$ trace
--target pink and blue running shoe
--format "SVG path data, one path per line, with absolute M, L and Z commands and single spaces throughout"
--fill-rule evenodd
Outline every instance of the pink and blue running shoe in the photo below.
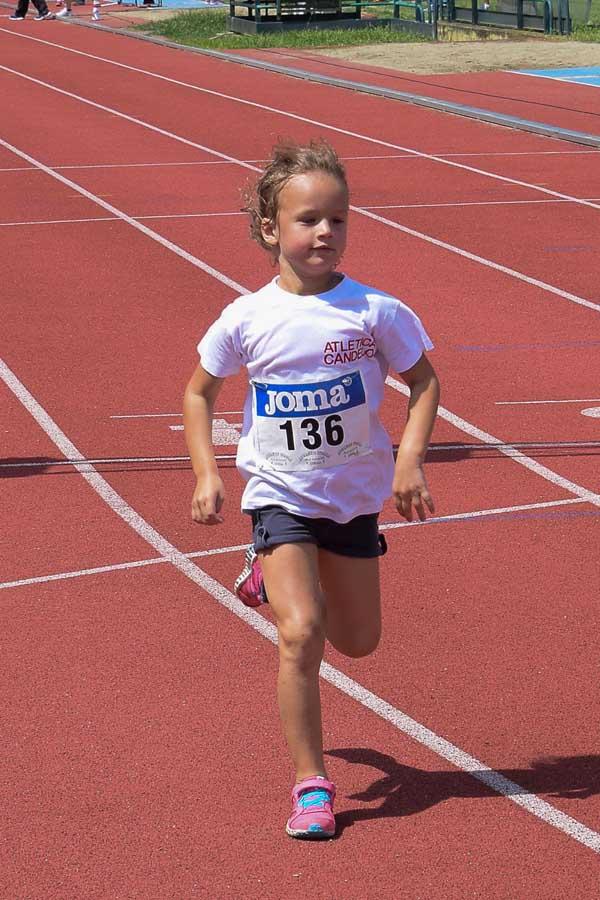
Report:
M 322 776 L 314 776 L 303 780 L 294 786 L 292 793 L 293 810 L 286 826 L 286 833 L 292 837 L 314 839 L 330 838 L 334 836 L 336 828 L 333 806 L 336 790 L 334 784 Z
M 268 603 L 259 559 L 252 545 L 246 552 L 244 568 L 236 580 L 234 586 L 234 590 L 239 599 L 247 606 L 252 607 L 257 607 L 264 603 Z

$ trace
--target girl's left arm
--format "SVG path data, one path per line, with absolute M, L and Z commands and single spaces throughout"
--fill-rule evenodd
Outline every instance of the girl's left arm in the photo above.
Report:
M 397 510 L 407 521 L 412 521 L 414 507 L 420 520 L 424 521 L 426 517 L 425 505 L 433 514 L 434 504 L 428 488 L 423 469 L 425 457 L 433 429 L 439 401 L 440 388 L 436 373 L 424 353 L 415 365 L 400 375 L 410 389 L 410 397 L 407 421 L 397 453 L 392 492 Z

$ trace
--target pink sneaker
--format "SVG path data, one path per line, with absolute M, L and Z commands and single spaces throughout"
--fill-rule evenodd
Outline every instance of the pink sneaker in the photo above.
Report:
M 268 602 L 266 595 L 259 559 L 253 547 L 249 547 L 246 552 L 244 568 L 236 580 L 234 586 L 234 591 L 239 598 L 246 606 L 253 607 L 257 607 L 264 603 Z
M 333 806 L 336 792 L 335 785 L 322 776 L 314 776 L 303 780 L 294 786 L 292 793 L 293 809 L 286 826 L 287 834 L 294 837 L 315 838 L 328 838 L 334 836 L 336 827 Z

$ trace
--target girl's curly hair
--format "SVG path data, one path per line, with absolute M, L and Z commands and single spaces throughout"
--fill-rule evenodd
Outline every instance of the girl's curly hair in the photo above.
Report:
M 273 149 L 271 159 L 255 184 L 250 186 L 245 190 L 243 198 L 245 204 L 243 210 L 250 215 L 250 237 L 273 256 L 277 256 L 277 249 L 267 244 L 262 235 L 261 224 L 265 219 L 274 222 L 277 216 L 279 195 L 284 186 L 293 176 L 313 172 L 323 172 L 337 178 L 348 191 L 347 179 L 345 169 L 333 147 L 326 140 L 313 140 L 306 146 L 302 146 L 292 141 L 280 141 Z

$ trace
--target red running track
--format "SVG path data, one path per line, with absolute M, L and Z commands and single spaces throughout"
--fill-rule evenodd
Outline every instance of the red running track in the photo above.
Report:
M 341 839 L 318 847 L 290 842 L 283 832 L 290 775 L 274 704 L 275 653 L 269 644 L 167 561 L 117 516 L 73 468 L 53 465 L 62 455 L 10 390 L 4 390 L 7 425 L 5 480 L 7 532 L 17 537 L 5 551 L 2 614 L 8 733 L 4 786 L 9 861 L 2 876 L 6 896 L 279 897 L 574 897 L 595 895 L 598 856 L 578 840 L 577 824 L 599 831 L 596 681 L 598 479 L 596 418 L 580 415 L 587 403 L 502 406 L 506 401 L 597 398 L 598 310 L 593 271 L 572 241 L 596 245 L 599 209 L 576 201 L 587 196 L 588 158 L 557 142 L 261 73 L 179 52 L 81 29 L 32 30 L 0 34 L 2 141 L 0 156 L 5 274 L 9 300 L 3 328 L 3 360 L 86 458 L 113 460 L 96 466 L 108 483 L 161 535 L 216 580 L 231 585 L 249 532 L 239 509 L 240 485 L 230 460 L 222 461 L 229 497 L 226 529 L 200 530 L 187 519 L 191 481 L 177 416 L 183 384 L 195 363 L 195 340 L 235 291 L 197 266 L 199 259 L 250 290 L 273 274 L 246 238 L 238 191 L 252 171 L 234 160 L 263 160 L 277 134 L 330 137 L 347 160 L 353 195 L 352 237 L 345 263 L 350 274 L 401 294 L 423 317 L 437 344 L 434 359 L 444 384 L 444 408 L 500 440 L 542 442 L 544 447 L 525 451 L 537 473 L 508 458 L 459 419 L 440 421 L 429 457 L 429 475 L 440 515 L 460 518 L 387 531 L 391 551 L 383 575 L 386 629 L 381 649 L 366 662 L 327 657 L 341 672 L 538 797 L 575 820 L 568 834 L 526 812 L 328 684 L 324 684 L 326 744 L 338 786 Z M 225 422 L 238 422 L 245 383 L 229 382 L 220 405 Z M 405 401 L 390 387 L 383 416 L 397 435 Z M 37 41 L 42 39 L 186 83 L 178 85 Z M 559 202 L 537 189 L 540 183 L 570 197 Z M 158 240 L 167 238 L 189 255 L 186 260 Z M 161 457 L 153 462 L 119 462 L 124 457 Z M 399 524 L 389 505 L 381 521 Z M 240 104 L 223 93 L 272 108 Z M 540 258 L 550 238 L 558 249 Z M 364 218 L 366 207 L 386 221 Z
M 595 92 L 582 85 L 562 83 L 553 79 L 535 78 L 512 71 L 496 71 L 432 74 L 414 74 L 384 67 L 363 64 L 305 51 L 271 49 L 259 51 L 243 51 L 243 55 L 294 68 L 351 81 L 357 81 L 418 95 L 460 104 L 559 127 L 598 135 L 600 131 L 600 110 Z

